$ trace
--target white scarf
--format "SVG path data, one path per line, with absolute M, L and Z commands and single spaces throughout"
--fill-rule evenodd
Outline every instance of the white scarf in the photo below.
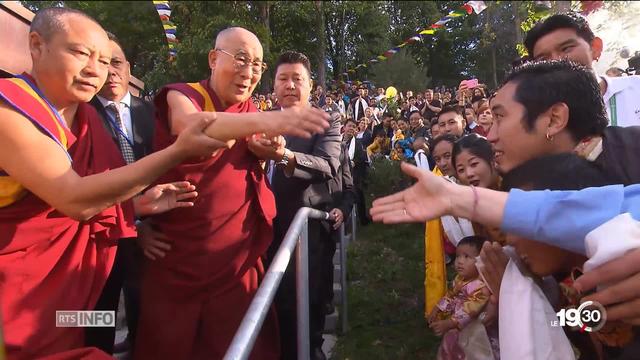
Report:
M 348 149 L 348 155 L 350 160 L 353 161 L 354 159 L 356 143 L 356 139 L 354 135 L 349 142 Z
M 444 230 L 450 242 L 456 247 L 458 243 L 462 238 L 475 235 L 475 233 L 472 224 L 469 220 L 462 218 L 456 218 L 452 216 L 447 215 L 441 217 L 441 222 Z M 453 183 L 457 183 L 456 179 L 445 175 L 442 177 Z
M 354 104 L 354 118 L 357 122 L 359 119 L 358 112 L 359 108 L 358 104 L 361 103 L 363 103 L 363 109 L 367 110 L 365 109 L 368 107 L 368 103 L 362 98 L 361 98 L 357 100 L 356 101 Z

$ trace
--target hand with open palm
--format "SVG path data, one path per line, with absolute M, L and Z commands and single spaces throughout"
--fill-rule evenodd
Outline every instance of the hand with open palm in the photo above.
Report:
M 157 214 L 181 207 L 190 207 L 194 205 L 193 200 L 197 196 L 196 187 L 187 181 L 176 182 L 156 185 L 145 192 L 141 195 L 134 198 L 134 203 L 137 216 L 143 216 Z
M 444 179 L 408 163 L 402 163 L 401 166 L 402 171 L 413 178 L 417 179 L 417 183 L 407 189 L 392 195 L 375 200 L 370 212 L 374 221 L 381 221 L 387 224 L 417 222 L 422 222 L 442 216 L 451 212 L 452 206 L 450 196 L 453 190 L 451 188 L 456 185 L 452 184 Z

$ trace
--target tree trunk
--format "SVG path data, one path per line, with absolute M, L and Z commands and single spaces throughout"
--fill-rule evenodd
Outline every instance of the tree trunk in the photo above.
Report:
M 496 52 L 496 49 L 495 44 L 491 46 L 491 51 L 492 71 L 492 75 L 493 87 L 495 90 L 498 86 L 497 75 Z
M 516 44 L 522 44 L 524 40 L 521 25 L 522 22 L 520 14 L 520 3 L 518 2 L 512 2 L 511 4 L 514 15 L 516 42 Z
M 260 21 L 262 26 L 267 30 L 268 36 L 262 43 L 264 52 L 264 57 L 266 61 L 270 56 L 271 58 L 270 49 L 271 36 L 270 19 L 270 7 L 271 5 L 269 1 L 262 1 L 257 3 L 259 8 L 260 14 Z M 272 88 L 272 80 L 275 74 L 273 74 L 274 69 L 271 69 L 263 74 L 261 81 L 260 89 L 263 94 L 271 92 Z
M 316 0 L 315 3 L 316 9 L 318 13 L 317 18 L 316 27 L 316 31 L 318 39 L 317 55 L 318 63 L 317 73 L 318 75 L 318 85 L 321 85 L 326 90 L 326 76 L 325 72 L 326 60 L 326 37 L 324 15 L 323 6 L 322 1 Z

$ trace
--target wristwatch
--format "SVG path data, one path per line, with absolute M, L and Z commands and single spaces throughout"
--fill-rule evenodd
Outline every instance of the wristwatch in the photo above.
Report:
M 291 151 L 285 148 L 284 151 L 282 159 L 276 163 L 276 165 L 280 165 L 286 167 L 287 167 L 289 162 L 290 156 L 289 157 L 290 152 Z

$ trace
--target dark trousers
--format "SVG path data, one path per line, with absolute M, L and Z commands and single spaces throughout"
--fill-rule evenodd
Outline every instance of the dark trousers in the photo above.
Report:
M 361 225 L 369 225 L 370 221 L 369 215 L 366 208 L 366 203 L 363 189 L 359 186 L 356 186 L 355 189 L 356 194 L 356 198 L 357 216 L 360 220 Z
M 325 250 L 323 253 L 322 265 L 323 283 L 323 291 L 324 289 L 323 300 L 324 304 L 329 305 L 333 300 L 334 294 L 333 290 L 334 278 L 334 264 L 333 259 L 336 252 L 337 244 L 340 240 L 339 229 L 331 233 L 332 241 L 325 245 Z
M 323 341 L 322 336 L 325 324 L 326 288 L 326 276 L 324 268 L 326 254 L 333 242 L 331 237 L 329 224 L 314 220 L 309 220 L 309 284 L 309 296 L 310 304 L 309 308 L 310 328 L 310 351 L 316 348 L 321 348 Z M 297 327 L 296 304 L 296 259 L 293 255 L 276 295 L 275 302 L 280 331 L 281 351 L 281 359 L 286 360 L 297 360 Z M 286 222 L 280 226 L 276 223 L 274 227 L 274 242 L 268 252 L 269 263 L 273 259 L 288 227 Z
M 131 343 L 134 344 L 136 330 L 140 310 L 139 269 L 141 262 L 141 252 L 133 238 L 119 240 L 115 261 L 106 283 L 95 307 L 95 310 L 109 310 L 117 312 L 119 307 L 120 291 L 123 290 L 125 301 L 126 321 L 128 329 L 128 337 Z M 103 328 L 86 328 L 85 333 L 85 345 L 96 347 L 109 354 L 113 353 L 116 329 L 115 327 L 105 327 Z

